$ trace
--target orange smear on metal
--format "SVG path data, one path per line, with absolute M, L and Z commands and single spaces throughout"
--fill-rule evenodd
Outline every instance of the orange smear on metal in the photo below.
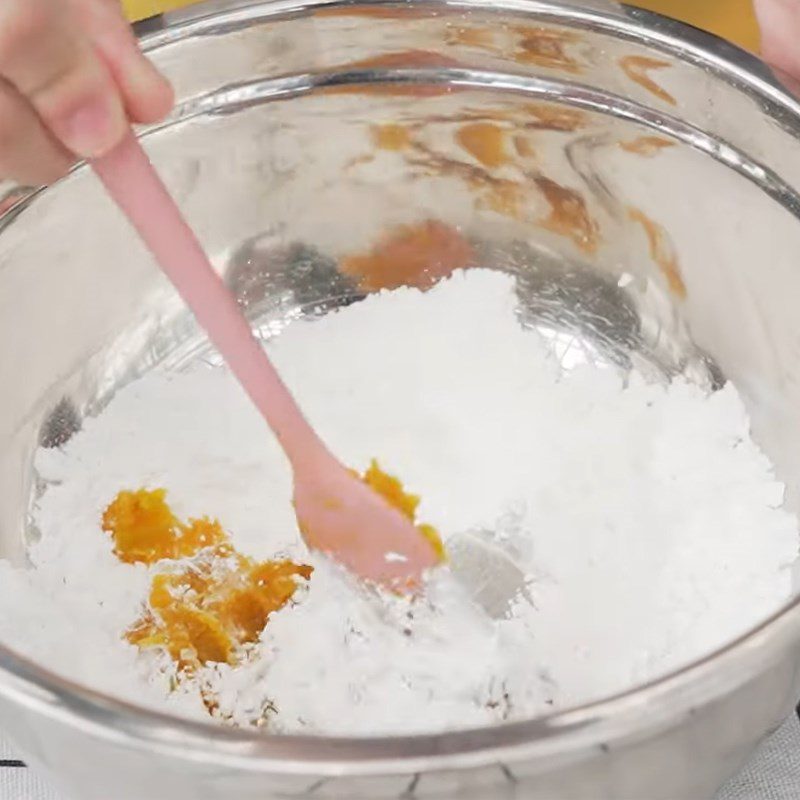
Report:
M 457 67 L 461 65 L 457 60 L 436 52 L 423 50 L 408 50 L 404 51 L 398 51 L 368 58 L 349 63 L 347 67 L 352 69 L 361 68 L 385 68 L 400 67 L 413 68 L 436 67 Z
M 421 223 L 399 226 L 389 231 L 370 252 L 345 258 L 341 263 L 341 271 L 358 279 L 362 289 L 370 291 L 408 286 L 425 289 L 457 270 L 470 266 L 473 262 L 473 249 L 467 240 L 455 229 L 439 221 L 429 220 Z
M 678 260 L 667 233 L 663 227 L 651 219 L 640 210 L 630 206 L 628 213 L 630 219 L 641 225 L 647 236 L 651 257 L 665 277 L 670 291 L 679 298 L 685 299 L 687 295 L 687 289 L 682 277 Z
M 537 121 L 526 126 L 546 130 L 572 132 L 580 129 L 588 124 L 587 116 L 582 110 L 546 103 L 528 103 L 523 108 L 524 112 L 534 118 Z
M 447 43 L 453 45 L 461 45 L 491 50 L 495 49 L 493 30 L 483 27 L 448 27 L 447 36 Z
M 399 479 L 383 471 L 376 460 L 373 460 L 368 469 L 362 477 L 363 481 L 374 491 L 385 499 L 389 505 L 401 512 L 406 518 L 415 523 L 415 527 L 419 532 L 432 546 L 439 560 L 443 561 L 446 557 L 444 545 L 438 532 L 433 526 L 417 523 L 416 514 L 420 501 L 420 497 L 407 492 Z
M 530 138 L 518 134 L 514 136 L 513 142 L 516 153 L 522 158 L 532 158 L 536 156 L 536 149 Z
M 488 122 L 479 122 L 461 126 L 458 130 L 455 137 L 460 146 L 473 156 L 479 163 L 488 168 L 494 168 L 507 164 L 510 160 L 505 148 L 505 133 L 498 125 Z
M 472 188 L 485 188 L 477 203 L 478 207 L 488 208 L 494 212 L 513 219 L 520 220 L 525 219 L 525 209 L 529 201 L 524 188 L 513 181 L 507 180 L 501 180 L 487 186 L 477 183 Z
M 546 177 L 540 176 L 534 180 L 551 208 L 550 216 L 541 224 L 547 229 L 557 234 L 568 237 L 582 250 L 591 254 L 596 251 L 600 241 L 599 226 L 589 212 L 585 199 L 575 190 L 565 187 Z
M 581 71 L 581 67 L 577 60 L 567 52 L 567 46 L 578 41 L 579 37 L 575 34 L 552 29 L 524 26 L 516 27 L 516 33 L 520 36 L 514 56 L 515 60 L 520 63 L 561 70 L 571 73 L 577 73 Z
M 657 136 L 643 136 L 632 140 L 621 142 L 619 145 L 624 151 L 645 157 L 651 157 L 668 148 L 675 146 L 676 142 Z
M 667 91 L 652 79 L 648 72 L 664 69 L 672 66 L 669 62 L 645 56 L 631 55 L 620 59 L 619 64 L 628 77 L 658 98 L 672 105 L 677 105 L 676 99 Z
M 211 662 L 236 663 L 244 645 L 257 641 L 271 614 L 283 608 L 291 599 L 300 581 L 310 579 L 312 568 L 285 560 L 257 562 L 236 552 L 218 522 L 205 519 L 184 524 L 175 517 L 165 500 L 166 491 L 160 489 L 152 491 L 121 492 L 103 515 L 103 528 L 114 537 L 116 556 L 128 563 L 165 561 L 164 569 L 153 577 L 147 606 L 142 615 L 124 635 L 127 640 L 141 649 L 159 648 L 166 651 L 183 672 Z
M 377 125 L 372 126 L 371 131 L 373 142 L 378 149 L 393 151 L 400 151 L 408 147 L 411 142 L 411 134 L 408 126 L 392 123 Z

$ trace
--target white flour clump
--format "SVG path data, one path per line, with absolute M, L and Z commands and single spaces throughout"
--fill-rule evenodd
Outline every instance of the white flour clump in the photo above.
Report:
M 69 678 L 139 703 L 205 718 L 209 696 L 218 717 L 241 725 L 262 724 L 281 732 L 364 734 L 434 731 L 527 717 L 632 687 L 711 651 L 769 615 L 792 594 L 790 570 L 798 547 L 796 519 L 781 509 L 783 489 L 749 436 L 747 416 L 734 387 L 709 395 L 680 380 L 665 388 L 588 365 L 563 376 L 537 334 L 517 323 L 513 278 L 481 270 L 456 275 L 425 294 L 407 289 L 375 296 L 312 323 L 296 322 L 268 348 L 313 423 L 337 454 L 355 468 L 364 469 L 373 457 L 423 498 L 418 517 L 448 534 L 489 529 L 529 574 L 532 603 L 520 598 L 504 620 L 489 620 L 445 567 L 432 576 L 424 597 L 413 601 L 369 592 L 325 559 L 305 552 L 293 518 L 289 467 L 269 432 L 226 371 L 199 365 L 181 374 L 152 374 L 121 391 L 105 411 L 59 450 L 40 450 L 35 464 L 47 487 L 33 514 L 41 539 L 29 548 L 31 568 L 0 567 L 0 639 Z M 295 603 L 276 613 L 238 667 L 212 665 L 181 681 L 165 654 L 141 653 L 121 636 L 141 612 L 154 568 L 120 563 L 99 524 L 103 510 L 121 489 L 164 487 L 178 517 L 218 517 L 239 551 L 258 560 L 284 555 L 316 567 Z

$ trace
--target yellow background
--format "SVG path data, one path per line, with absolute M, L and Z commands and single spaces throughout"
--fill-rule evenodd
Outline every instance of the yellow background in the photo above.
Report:
M 750 0 L 633 0 L 634 4 L 676 17 L 699 27 L 704 28 L 734 41 L 752 50 L 758 49 L 758 34 Z M 132 19 L 139 19 L 190 4 L 191 0 L 123 0 L 123 5 Z
M 131 19 L 141 19 L 190 4 L 192 0 L 122 0 L 122 4 Z

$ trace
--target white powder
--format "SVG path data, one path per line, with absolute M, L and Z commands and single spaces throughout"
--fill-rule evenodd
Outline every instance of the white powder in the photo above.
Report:
M 792 594 L 790 568 L 798 552 L 797 521 L 780 508 L 784 491 L 749 436 L 746 412 L 732 386 L 709 396 L 679 380 L 667 389 L 632 379 L 627 389 L 613 370 L 585 367 L 562 377 L 537 335 L 516 322 L 513 280 L 498 273 L 475 271 L 457 275 L 426 294 L 407 289 L 373 297 L 314 323 L 297 322 L 269 350 L 315 426 L 346 463 L 363 469 L 374 456 L 424 498 L 419 516 L 445 534 L 489 528 L 530 574 L 533 604 L 520 600 L 507 619 L 492 621 L 476 608 L 447 569 L 434 574 L 424 598 L 415 602 L 369 593 L 322 557 L 306 555 L 292 514 L 289 467 L 269 432 L 225 371 L 199 366 L 180 374 L 153 374 L 131 385 L 60 450 L 39 451 L 36 466 L 49 485 L 34 514 L 43 538 L 29 550 L 33 570 L 0 566 L 0 639 L 70 678 L 140 703 L 205 718 L 199 686 L 217 695 L 221 715 L 240 724 L 266 723 L 273 731 L 366 734 L 441 730 L 529 716 L 624 689 L 709 652 L 767 616 Z M 119 563 L 99 525 L 102 511 L 120 489 L 164 486 L 178 516 L 218 516 L 239 551 L 259 559 L 284 554 L 313 564 L 317 570 L 295 604 L 274 615 L 243 665 L 205 668 L 194 681 L 170 693 L 173 670 L 166 657 L 140 653 L 119 637 L 141 610 L 149 585 L 149 568 Z

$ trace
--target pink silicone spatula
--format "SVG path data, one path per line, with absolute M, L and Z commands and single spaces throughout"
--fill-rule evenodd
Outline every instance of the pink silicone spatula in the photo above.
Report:
M 93 167 L 109 193 L 128 218 L 209 337 L 273 431 L 292 465 L 294 477 L 294 503 L 300 529 L 309 547 L 324 551 L 361 577 L 402 591 L 418 584 L 423 571 L 438 562 L 433 547 L 403 515 L 343 466 L 329 451 L 305 418 L 256 338 L 235 299 L 211 265 L 202 248 L 158 176 L 133 133 L 111 153 L 95 161 Z

